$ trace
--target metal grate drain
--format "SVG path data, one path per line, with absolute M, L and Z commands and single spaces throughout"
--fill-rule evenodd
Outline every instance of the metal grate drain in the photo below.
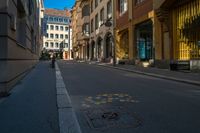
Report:
M 102 116 L 103 119 L 112 120 L 117 120 L 119 118 L 119 114 L 118 114 L 114 112 L 105 112 Z
M 141 125 L 141 119 L 134 113 L 129 113 L 126 108 L 120 107 L 114 107 L 110 108 L 111 107 L 107 108 L 89 108 L 85 110 L 83 110 L 84 114 L 84 115 L 86 119 L 89 124 L 90 127 L 94 129 L 106 129 L 115 127 L 116 128 L 135 128 Z

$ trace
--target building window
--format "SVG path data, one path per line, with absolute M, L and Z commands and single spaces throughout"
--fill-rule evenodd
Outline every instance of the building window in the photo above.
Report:
M 68 43 L 65 43 L 65 48 L 68 48 Z
M 50 38 L 53 39 L 54 38 L 54 34 L 50 34 Z
M 65 27 L 65 31 L 68 31 L 69 28 L 67 27 Z
M 46 37 L 47 38 L 49 38 L 49 34 L 47 32 Z
M 94 20 L 92 18 L 91 23 L 91 34 L 94 30 Z
M 59 46 L 58 42 L 57 44 L 56 42 L 56 48 L 60 47 Z
M 91 2 L 91 14 L 93 11 L 93 4 L 94 4 L 93 0 Z
M 49 29 L 49 25 L 46 25 L 47 31 Z
M 54 43 L 52 41 L 51 43 L 51 48 L 55 47 L 54 46 Z
M 53 21 L 53 17 L 51 17 L 50 16 L 49 21 Z
M 119 2 L 120 6 L 120 15 L 124 14 L 128 9 L 128 5 L 127 0 L 120 0 L 120 4 Z
M 52 24 L 50 27 L 51 30 L 54 30 L 54 26 Z
M 63 22 L 63 18 L 59 18 L 59 22 Z
M 59 37 L 58 33 L 57 35 L 56 33 L 55 38 L 58 39 Z
M 64 48 L 63 43 L 62 41 L 60 44 L 60 47 L 61 49 Z
M 26 39 L 26 21 L 23 16 L 25 13 L 26 12 L 19 10 L 21 9 L 17 9 L 17 16 L 16 31 L 16 40 L 18 43 L 20 45 L 24 47 L 26 47 L 26 42 L 27 44 Z M 32 37 L 31 35 L 34 33 L 30 33 L 30 35 L 31 39 Z M 17 7 L 19 3 L 20 2 L 17 2 Z M 34 31 L 29 31 L 32 32 Z M 0 29 L 1 31 L 1 27 Z
M 58 31 L 59 30 L 59 26 L 57 26 L 54 28 Z
M 67 23 L 68 21 L 68 19 L 64 19 L 64 22 Z
M 95 9 L 98 5 L 98 0 L 95 0 Z
M 102 8 L 100 12 L 100 25 L 103 25 L 104 21 L 104 8 Z
M 56 22 L 59 20 L 55 17 L 54 20 Z
M 98 29 L 99 27 L 99 23 L 98 14 L 96 14 L 95 19 L 95 29 Z
M 45 47 L 49 47 L 49 43 L 47 42 L 45 42 Z
M 89 12 L 90 8 L 89 5 L 85 5 L 82 9 L 82 17 L 89 16 L 90 14 L 90 10 Z
M 65 39 L 68 39 L 68 35 L 65 35 Z
M 107 3 L 107 17 L 108 19 L 112 18 L 112 4 L 111 0 Z
M 63 34 L 61 34 L 60 37 L 60 39 L 63 39 Z
M 146 0 L 136 0 L 136 5 L 141 3 Z
M 60 30 L 63 31 L 64 30 L 62 25 L 61 27 L 60 25 Z
M 85 23 L 87 24 L 84 24 L 82 28 L 83 28 L 82 31 L 83 29 L 83 34 L 87 36 L 89 36 L 89 23 Z

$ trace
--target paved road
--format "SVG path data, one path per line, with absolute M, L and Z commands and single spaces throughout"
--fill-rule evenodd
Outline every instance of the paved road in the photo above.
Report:
M 83 133 L 103 133 L 101 132 L 110 133 L 196 133 L 200 132 L 200 88 L 196 86 L 160 79 L 150 77 L 117 70 L 91 65 L 63 61 L 59 62 L 59 66 L 74 107 Z

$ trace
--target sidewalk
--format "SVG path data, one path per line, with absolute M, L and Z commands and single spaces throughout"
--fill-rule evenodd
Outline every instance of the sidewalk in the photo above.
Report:
M 27 76 L 12 89 L 10 96 L 6 98 L 0 99 L 0 132 L 3 133 L 59 133 L 58 113 L 57 109 L 56 96 L 56 90 L 55 86 L 56 86 L 55 70 L 50 67 L 49 62 L 45 61 L 39 63 Z
M 106 63 L 90 62 L 86 62 L 89 64 L 93 64 L 104 67 L 107 67 L 120 70 L 131 72 L 139 74 L 148 75 L 146 76 L 151 76 L 159 78 L 168 79 L 166 80 L 171 80 L 179 82 L 182 82 L 194 85 L 196 85 L 200 86 L 200 73 L 196 73 L 184 71 L 172 71 L 168 69 L 161 69 L 153 67 L 146 68 L 132 65 L 118 65 L 114 66 L 111 64 Z

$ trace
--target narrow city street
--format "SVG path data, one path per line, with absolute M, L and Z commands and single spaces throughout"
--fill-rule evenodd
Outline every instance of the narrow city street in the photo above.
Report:
M 200 11 L 200 0 L 0 0 L 0 105 L 0 133 L 200 133 Z
M 75 110 L 81 129 L 83 133 L 99 133 L 103 132 L 108 133 L 196 133 L 200 132 L 199 124 L 200 122 L 200 91 L 199 86 L 195 86 L 177 82 L 145 76 L 123 71 L 88 64 L 65 61 L 59 61 L 58 63 L 68 92 L 72 101 L 72 105 Z

